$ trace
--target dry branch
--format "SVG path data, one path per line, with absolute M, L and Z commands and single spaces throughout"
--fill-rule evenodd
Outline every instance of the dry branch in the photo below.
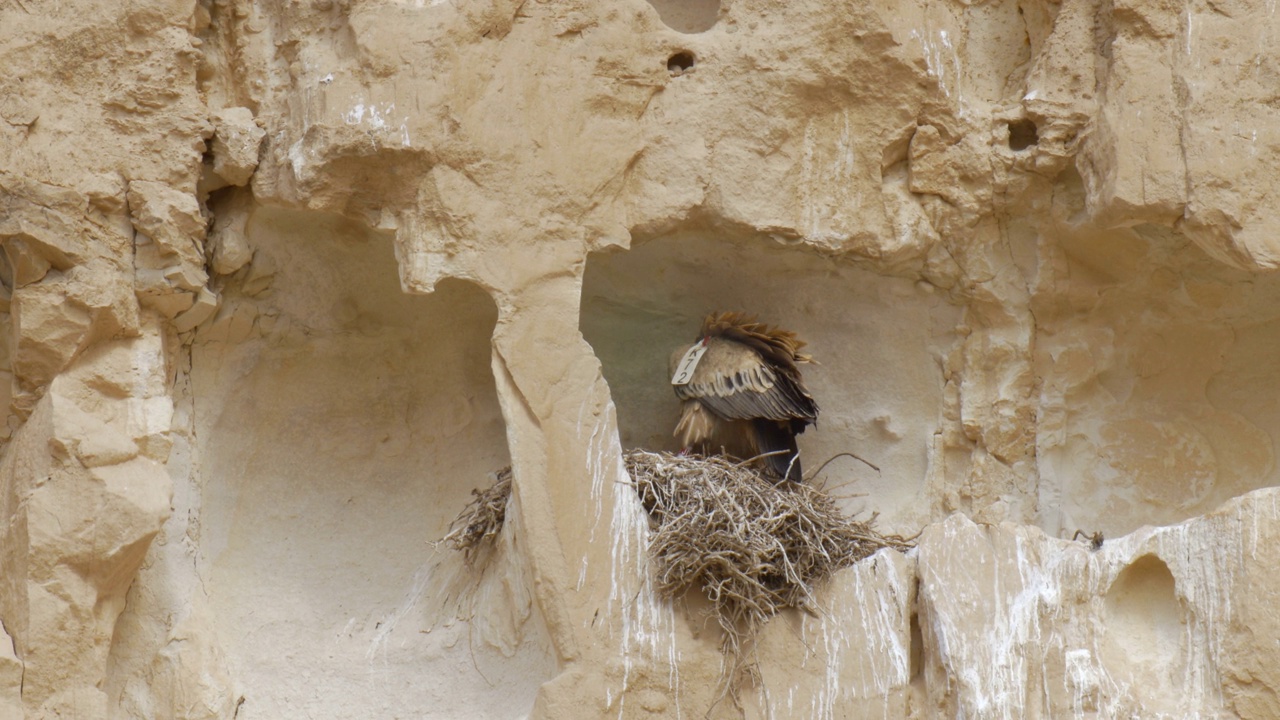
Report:
M 748 660 L 756 634 L 766 621 L 788 607 L 815 613 L 814 592 L 817 583 L 885 547 L 904 550 L 913 546 L 908 539 L 878 534 L 868 523 L 845 517 L 832 497 L 814 486 L 785 482 L 778 486 L 747 464 L 722 458 L 633 450 L 625 454 L 626 468 L 652 523 L 648 550 L 660 593 L 673 599 L 696 587 L 711 601 L 711 611 L 720 626 L 727 659 L 723 690 L 728 695 L 742 673 L 754 668 Z M 511 489 L 511 469 L 499 471 L 491 488 L 473 491 L 474 499 L 452 524 L 444 542 L 470 556 L 501 530 Z
M 440 541 L 463 553 L 469 563 L 478 550 L 500 532 L 504 524 L 506 511 L 511 492 L 512 468 L 508 466 L 493 475 L 494 482 L 488 489 L 472 489 L 473 498 L 450 525 L 448 532 Z

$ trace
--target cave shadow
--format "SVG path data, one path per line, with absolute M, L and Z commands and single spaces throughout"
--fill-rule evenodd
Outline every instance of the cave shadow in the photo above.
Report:
M 836 459 L 818 478 L 850 512 L 879 511 L 883 529 L 915 531 L 929 516 L 918 500 L 927 479 L 930 440 L 941 422 L 944 383 L 940 358 L 952 346 L 960 310 L 926 283 L 879 275 L 799 246 L 786 246 L 770 238 L 753 235 L 726 239 L 709 231 L 687 230 L 635 242 L 631 250 L 594 253 L 587 259 L 581 305 L 581 331 L 599 358 L 617 410 L 621 446 L 678 450 L 671 435 L 679 410 L 668 377 L 668 357 L 677 346 L 695 340 L 703 316 L 715 310 L 738 310 L 797 332 L 820 365 L 804 367 L 805 379 L 822 410 L 817 424 L 798 438 L 807 475 L 839 452 L 854 452 L 881 468 L 880 474 L 849 458 Z
M 241 717 L 326 716 L 515 717 L 529 710 L 538 686 L 557 670 L 529 592 L 513 593 L 519 607 L 485 609 L 510 616 L 487 626 L 529 635 L 497 641 L 465 622 L 442 624 L 430 612 L 432 546 L 477 487 L 510 462 L 505 426 L 489 361 L 497 307 L 484 290 L 468 282 L 445 279 L 431 296 L 403 294 L 390 238 L 338 217 L 257 207 L 246 230 L 255 254 L 252 266 L 224 287 L 220 316 L 197 332 L 192 349 L 191 381 L 199 483 L 200 561 L 212 610 L 246 701 Z

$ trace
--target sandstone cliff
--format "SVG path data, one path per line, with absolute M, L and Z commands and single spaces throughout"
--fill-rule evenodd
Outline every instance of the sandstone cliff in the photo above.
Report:
M 0 718 L 216 718 L 703 717 L 721 669 L 716 634 L 692 611 L 655 598 L 643 557 L 648 526 L 619 464 L 623 447 L 667 448 L 676 406 L 665 377 L 666 356 L 710 309 L 745 309 L 798 330 L 822 365 L 807 374 L 824 415 L 800 443 L 809 464 L 852 449 L 883 470 L 837 461 L 823 475 L 852 513 L 878 512 L 882 529 L 922 535 L 912 554 L 882 553 L 842 573 L 824 589 L 820 616 L 779 616 L 761 637 L 759 683 L 713 717 L 1280 717 L 1280 577 L 1269 568 L 1280 529 L 1275 443 L 1280 434 L 1280 213 L 1272 196 L 1280 163 L 1280 25 L 1273 0 L 872 0 L 836 2 L 748 0 L 10 0 L 0 5 L 0 374 L 7 421 L 0 430 Z M 431 543 L 491 471 L 513 464 L 515 493 L 495 560 L 466 597 L 441 596 L 466 570 L 434 555 Z M 1106 536 L 1101 549 L 1072 539 L 1077 530 Z

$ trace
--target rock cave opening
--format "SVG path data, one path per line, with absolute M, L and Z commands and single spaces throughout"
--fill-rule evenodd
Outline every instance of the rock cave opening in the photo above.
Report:
M 1039 141 L 1038 128 L 1035 122 L 1029 119 L 1024 118 L 1007 123 L 1009 148 L 1014 151 L 1023 151 L 1036 145 Z
M 668 71 L 674 74 L 680 74 L 693 68 L 695 64 L 695 58 L 692 52 L 685 51 L 681 51 L 671 55 L 667 62 Z
M 1140 224 L 1132 228 L 1069 231 L 1059 234 L 1042 261 L 1049 277 L 1059 278 L 1032 301 L 1037 322 L 1036 372 L 1040 380 L 1038 459 L 1042 526 L 1066 538 L 1076 527 L 1118 538 L 1144 525 L 1168 525 L 1209 512 L 1232 498 L 1278 482 L 1274 448 L 1280 436 L 1280 400 L 1258 391 L 1280 372 L 1280 278 L 1245 272 L 1216 261 L 1189 241 L 1164 228 Z
M 224 288 L 221 315 L 195 333 L 189 370 L 198 525 L 198 561 L 214 623 L 243 702 L 237 717 L 517 717 L 530 710 L 537 687 L 557 671 L 549 640 L 522 577 L 503 577 L 503 592 L 490 594 L 471 622 L 444 622 L 433 614 L 432 546 L 476 488 L 491 482 L 490 474 L 509 464 L 505 427 L 489 362 L 497 308 L 485 291 L 465 281 L 444 280 L 431 296 L 408 296 L 400 288 L 391 239 L 350 221 L 298 211 L 256 207 L 245 227 L 254 262 Z
M 828 465 L 818 480 L 834 493 L 849 513 L 879 512 L 878 529 L 914 533 L 928 518 L 929 509 L 919 502 L 928 475 L 930 442 L 942 419 L 944 384 L 941 357 L 952 345 L 960 310 L 927 284 L 871 273 L 847 261 L 788 246 L 766 236 L 733 235 L 699 227 L 635 241 L 630 251 L 604 251 L 588 257 L 580 311 L 580 329 L 599 359 L 617 410 L 621 446 L 676 450 L 672 432 L 679 409 L 668 378 L 668 356 L 674 348 L 693 339 L 705 314 L 718 310 L 740 310 L 797 332 L 819 364 L 806 368 L 805 379 L 822 409 L 817 423 L 798 438 L 808 475 L 837 453 L 853 452 L 882 468 L 879 474 L 857 461 L 841 457 Z
M 923 683 L 924 657 L 925 651 L 923 633 L 920 622 L 918 610 L 914 610 L 910 613 L 909 628 L 910 637 L 909 654 L 909 677 L 911 682 Z
M 675 31 L 686 34 L 695 34 L 704 32 L 714 27 L 719 18 L 721 7 L 721 0 L 648 0 L 649 4 L 656 10 L 663 24 Z
M 1106 625 L 1101 649 L 1103 662 L 1130 691 L 1139 694 L 1142 706 L 1174 715 L 1179 712 L 1178 692 L 1186 671 L 1188 634 L 1184 609 L 1178 597 L 1175 579 L 1166 563 L 1155 555 L 1147 554 L 1138 558 L 1119 572 L 1106 593 Z

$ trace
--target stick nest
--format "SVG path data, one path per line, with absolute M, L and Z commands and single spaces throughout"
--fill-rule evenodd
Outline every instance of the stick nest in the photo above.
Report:
M 674 598 L 695 587 L 703 591 L 712 604 L 712 612 L 724 632 L 725 651 L 741 663 L 749 640 L 764 622 L 785 608 L 798 608 L 815 613 L 814 588 L 818 582 L 887 546 L 903 551 L 912 546 L 908 540 L 875 532 L 870 525 L 844 516 L 831 496 L 811 485 L 791 483 L 776 485 L 751 468 L 721 457 L 684 456 L 635 450 L 626 455 L 626 466 L 654 525 L 649 547 L 660 592 Z
M 704 592 L 711 604 L 711 611 L 723 632 L 723 647 L 732 665 L 726 668 L 726 683 L 752 665 L 746 661 L 755 634 L 766 621 L 787 607 L 817 613 L 814 590 L 818 582 L 886 547 L 904 551 L 913 545 L 908 539 L 876 533 L 870 524 L 844 516 L 831 496 L 815 486 L 787 482 L 777 485 L 749 466 L 725 458 L 632 450 L 625 454 L 626 468 L 652 523 L 648 553 L 655 570 L 658 590 L 667 598 L 678 598 L 694 587 Z M 491 488 L 473 491 L 474 499 L 453 522 L 443 541 L 470 556 L 501 530 L 511 487 L 511 469 L 500 470 Z
M 500 532 L 505 521 L 506 510 L 511 492 L 512 469 L 509 465 L 493 475 L 493 484 L 485 489 L 472 489 L 473 498 L 463 510 L 452 522 L 447 533 L 440 541 L 463 553 L 466 560 L 470 562 L 478 550 L 491 544 L 491 540 Z

